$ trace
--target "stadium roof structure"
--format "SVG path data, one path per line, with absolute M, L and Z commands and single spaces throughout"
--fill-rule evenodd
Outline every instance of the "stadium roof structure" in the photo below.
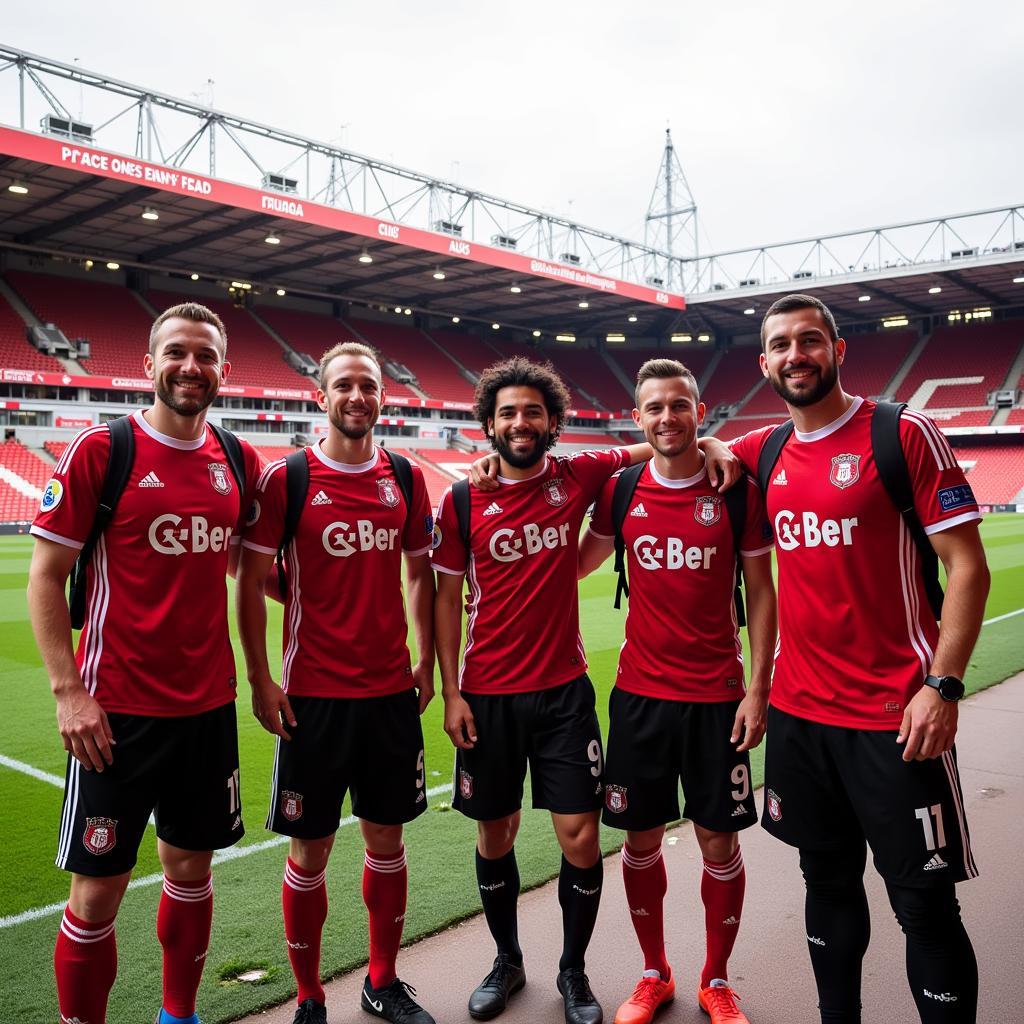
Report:
M 650 340 L 686 330 L 722 337 L 751 333 L 772 299 L 788 291 L 807 291 L 830 303 L 843 325 L 947 315 L 953 310 L 1024 307 L 1024 206 L 1013 206 L 713 254 L 680 256 L 292 133 L 15 49 L 0 45 L 0 248 L 201 278 L 329 299 L 465 319 L 523 332 L 568 333 L 584 338 L 615 331 Z M 665 290 L 664 281 L 679 282 L 684 295 Z

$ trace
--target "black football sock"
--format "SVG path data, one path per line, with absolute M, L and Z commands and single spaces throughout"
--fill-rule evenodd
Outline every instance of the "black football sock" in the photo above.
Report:
M 499 953 L 507 956 L 518 965 L 522 965 L 522 954 L 518 939 L 517 905 L 520 888 L 520 877 L 514 848 L 498 859 L 486 859 L 476 850 L 476 876 L 485 918 Z
M 559 972 L 572 967 L 584 968 L 585 956 L 595 925 L 599 908 L 603 876 L 603 859 L 599 856 L 595 864 L 588 868 L 579 868 L 571 864 L 563 854 L 558 885 L 558 895 L 563 917 L 563 950 L 559 963 Z
M 818 993 L 821 1024 L 861 1024 L 861 983 L 862 961 L 870 940 L 870 917 L 863 879 L 866 860 L 866 847 L 862 844 L 856 850 L 800 850 L 800 865 L 806 881 L 805 917 L 808 947 Z
M 978 990 L 978 968 L 972 945 L 962 922 L 954 884 L 950 882 L 933 888 L 914 888 L 886 883 L 888 895 L 897 919 L 906 937 L 906 957 L 908 980 L 923 1024 L 974 1024 L 976 1018 Z

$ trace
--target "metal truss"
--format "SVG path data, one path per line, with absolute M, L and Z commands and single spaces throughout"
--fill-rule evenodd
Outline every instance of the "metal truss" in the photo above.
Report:
M 905 222 L 877 228 L 824 235 L 754 248 L 717 253 L 684 262 L 682 288 L 688 298 L 738 289 L 759 289 L 793 282 L 817 286 L 898 273 L 948 272 L 959 266 L 1024 258 L 1024 204 L 925 220 Z
M 675 257 L 697 258 L 699 254 L 697 206 L 674 148 L 670 129 L 666 129 L 666 140 L 661 163 L 645 221 L 645 240 L 654 253 L 662 252 L 667 254 L 667 259 L 652 258 L 647 282 L 664 272 L 664 287 L 670 291 L 682 291 L 683 284 L 679 277 L 683 265 Z
M 86 127 L 88 135 L 75 140 L 145 160 L 259 187 L 289 190 L 308 200 L 533 256 L 642 284 L 654 268 L 666 282 L 671 256 L 657 249 L 518 204 L 302 136 L 217 110 L 197 96 L 193 101 L 180 99 L 0 44 L 0 121 L 24 130 L 41 131 L 47 114 Z

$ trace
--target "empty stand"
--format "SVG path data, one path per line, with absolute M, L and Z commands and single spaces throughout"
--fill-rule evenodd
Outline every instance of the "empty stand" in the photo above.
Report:
M 63 372 L 65 368 L 61 362 L 55 358 L 39 351 L 27 339 L 26 326 L 19 314 L 10 305 L 4 296 L 0 294 L 0 368 L 35 370 L 45 372 Z
M 605 362 L 600 352 L 592 349 L 553 348 L 546 351 L 555 366 L 566 381 L 577 393 L 582 392 L 591 396 L 605 410 L 617 414 L 632 408 L 632 396 L 614 374 Z M 585 400 L 585 395 L 580 394 L 576 402 L 577 406 L 588 407 L 594 403 Z
M 142 361 L 147 348 L 152 319 L 131 292 L 123 286 L 97 280 L 87 280 L 10 270 L 6 278 L 41 321 L 55 323 L 69 340 L 86 339 L 90 342 L 90 357 L 77 360 L 87 371 L 98 376 L 143 376 Z
M 985 406 L 987 394 L 1002 387 L 1014 361 L 1024 343 L 1024 320 L 1008 320 L 989 324 L 976 324 L 936 329 L 899 388 L 898 396 L 901 401 L 913 401 L 923 409 L 956 409 Z M 923 386 L 929 381 L 951 381 L 946 383 L 922 391 Z
M 309 378 L 297 372 L 286 364 L 284 350 L 248 312 L 235 307 L 229 302 L 216 299 L 159 292 L 149 292 L 146 299 L 157 309 L 162 310 L 185 301 L 198 301 L 218 314 L 224 322 L 228 339 L 228 359 L 231 364 L 230 384 L 245 386 L 310 390 L 313 386 Z
M 502 358 L 501 354 L 496 350 L 483 338 L 445 329 L 431 328 L 428 332 L 433 339 L 449 353 L 464 367 L 478 376 L 488 367 Z
M 979 504 L 1004 504 L 1013 502 L 1016 496 L 1024 487 L 1024 445 L 1006 446 L 970 446 L 953 448 L 954 454 L 960 464 L 965 467 L 967 478 Z
M 431 398 L 443 401 L 468 402 L 472 400 L 472 386 L 459 374 L 456 366 L 442 354 L 420 329 L 399 324 L 351 319 L 349 323 L 353 329 L 379 350 L 385 358 L 391 358 L 407 367 L 415 377 L 420 388 Z
M 918 338 L 916 331 L 909 329 L 854 335 L 847 338 L 847 348 L 845 360 L 841 370 L 841 379 L 845 391 L 850 394 L 871 398 L 887 393 L 886 388 L 911 351 Z
M 31 521 L 38 510 L 43 491 L 52 474 L 53 466 L 15 440 L 7 440 L 0 447 L 0 521 L 5 522 Z
M 778 415 L 771 417 L 756 417 L 744 418 L 730 417 L 715 431 L 714 436 L 723 441 L 728 441 L 752 431 L 768 425 L 776 425 L 788 419 L 788 414 L 783 407 Z
M 609 346 L 608 353 L 623 371 L 630 381 L 635 381 L 640 368 L 648 359 L 665 358 L 677 360 L 689 368 L 699 382 L 715 354 L 714 347 L 704 345 L 697 347 L 682 345 L 672 348 L 648 349 L 620 349 Z
M 1011 410 L 1005 423 L 1012 425 L 1024 425 L 1024 408 L 1016 408 Z
M 979 410 L 958 411 L 928 409 L 927 412 L 941 428 L 950 427 L 987 426 L 991 421 L 995 411 L 991 408 Z
M 52 456 L 55 462 L 59 460 L 68 446 L 70 442 L 53 440 L 49 440 L 44 443 L 44 448 L 48 454 Z
M 752 345 L 724 349 L 721 359 L 715 368 L 701 396 L 709 411 L 721 404 L 734 404 L 740 402 L 758 382 L 763 380 L 758 361 L 760 350 Z M 782 400 L 775 398 L 781 408 Z

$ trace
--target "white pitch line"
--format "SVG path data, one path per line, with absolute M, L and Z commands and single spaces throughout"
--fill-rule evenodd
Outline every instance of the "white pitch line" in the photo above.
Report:
M 39 781 L 47 783 L 63 790 L 65 781 L 63 777 L 57 776 L 10 757 L 0 754 L 0 765 L 29 776 Z
M 1021 608 L 1014 611 L 1000 615 L 984 621 L 981 625 L 986 626 L 1001 621 L 1005 620 L 1024 613 L 1024 608 Z
M 270 839 L 246 846 L 229 848 L 214 852 L 213 865 L 239 859 L 283 845 L 289 841 L 287 836 L 276 836 Z M 0 918 L 0 929 L 10 928 L 27 922 L 63 912 L 66 905 L 66 901 L 27 910 L 21 913 Z M 163 873 L 155 873 L 150 875 L 132 879 L 127 886 L 129 890 L 142 888 L 163 883 Z M 429 788 L 425 793 L 429 797 L 451 792 L 451 784 Z M 359 819 L 354 816 L 349 816 L 341 820 L 339 828 L 354 825 Z M 63 787 L 63 779 L 58 782 Z

